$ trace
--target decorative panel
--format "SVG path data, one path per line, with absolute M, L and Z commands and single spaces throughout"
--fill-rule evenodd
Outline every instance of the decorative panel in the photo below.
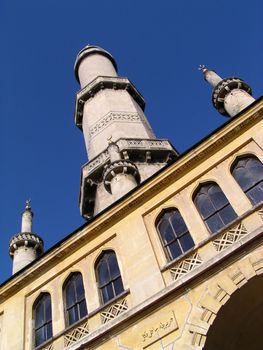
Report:
M 175 281 L 179 279 L 182 276 L 193 270 L 195 268 L 201 264 L 202 264 L 202 260 L 199 255 L 198 252 L 195 252 L 195 253 L 189 256 L 183 260 L 181 261 L 172 268 L 170 270 L 171 275 L 173 280 Z
M 239 223 L 238 225 L 228 231 L 224 233 L 212 242 L 215 248 L 218 252 L 223 250 L 234 243 L 235 242 L 239 240 L 245 235 L 249 232 L 247 230 L 245 227 L 242 223 Z
M 73 344 L 80 339 L 89 334 L 89 326 L 88 321 L 86 321 L 84 322 L 78 326 L 77 326 L 64 335 L 64 343 L 65 347 L 67 347 Z
M 127 300 L 128 299 L 124 298 L 123 299 L 109 306 L 108 308 L 101 312 L 101 317 L 103 325 L 104 324 L 113 319 L 114 319 L 121 314 L 127 310 L 128 310 L 128 305 Z

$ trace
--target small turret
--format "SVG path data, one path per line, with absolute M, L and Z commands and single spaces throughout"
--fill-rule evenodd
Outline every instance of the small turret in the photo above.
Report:
M 140 177 L 138 169 L 136 165 L 128 159 L 123 159 L 120 152 L 118 145 L 116 143 L 112 142 L 110 137 L 108 141 L 109 145 L 107 150 L 110 158 L 110 163 L 105 168 L 103 177 L 104 179 L 104 185 L 106 190 L 113 195 L 115 201 L 120 198 L 125 194 L 137 186 L 140 182 Z
M 213 87 L 212 100 L 214 107 L 223 115 L 232 117 L 236 115 L 253 102 L 256 100 L 251 96 L 252 92 L 250 87 L 244 81 L 239 78 L 235 77 L 231 77 L 222 79 L 216 72 L 207 68 L 203 65 L 200 65 L 199 68 L 204 74 L 204 79 Z
M 13 236 L 10 241 L 9 248 L 9 253 L 13 260 L 13 274 L 20 270 L 33 261 L 39 256 L 43 253 L 43 240 L 38 236 L 32 232 L 32 227 L 33 213 L 31 209 L 30 203 L 27 199 L 25 208 L 22 214 L 21 232 Z

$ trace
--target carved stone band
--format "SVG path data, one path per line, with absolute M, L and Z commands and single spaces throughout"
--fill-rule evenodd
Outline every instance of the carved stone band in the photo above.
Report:
M 90 129 L 90 138 L 94 137 L 95 136 L 113 122 L 117 121 L 118 122 L 134 122 L 138 123 L 142 121 L 142 119 L 138 113 L 120 112 L 111 112 L 99 120 L 97 124 L 92 125 Z

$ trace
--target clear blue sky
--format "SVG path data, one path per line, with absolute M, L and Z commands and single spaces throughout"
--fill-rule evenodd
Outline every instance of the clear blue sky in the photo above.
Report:
M 226 121 L 211 105 L 211 90 L 196 67 L 201 63 L 216 70 L 223 77 L 234 75 L 241 77 L 250 84 L 256 99 L 263 94 L 263 23 L 262 19 L 263 1 L 227 0 L 184 1 L 92 0 L 42 0 L 0 0 L 0 39 L 1 44 L 0 65 L 0 112 L 1 122 L 0 153 L 1 160 L 0 209 L 0 233 L 1 237 L 0 252 L 0 283 L 11 275 L 11 260 L 8 255 L 8 245 L 10 237 L 20 231 L 21 214 L 26 199 L 31 197 L 34 214 L 34 231 L 43 237 L 47 249 L 70 233 L 84 222 L 79 213 L 78 201 L 81 165 L 87 161 L 82 134 L 75 126 L 73 117 L 75 94 L 79 88 L 73 73 L 73 65 L 77 52 L 88 43 L 99 45 L 111 52 L 117 61 L 120 75 L 128 76 L 146 99 L 146 114 L 157 136 L 161 138 L 168 138 L 181 153 Z

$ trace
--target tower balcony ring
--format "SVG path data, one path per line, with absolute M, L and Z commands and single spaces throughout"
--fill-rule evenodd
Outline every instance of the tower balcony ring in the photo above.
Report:
M 113 162 L 108 166 L 106 168 L 104 172 L 103 178 L 104 182 L 104 186 L 107 191 L 107 192 L 111 193 L 111 187 L 110 185 L 111 181 L 116 175 L 121 174 L 128 174 L 134 176 L 135 179 L 138 185 L 140 182 L 140 175 L 137 166 L 133 163 L 127 160 L 118 160 L 114 162 Z
M 219 112 L 220 113 L 225 116 L 229 116 L 227 112 L 224 107 L 224 100 L 227 95 L 233 90 L 235 89 L 239 89 L 244 91 L 251 95 L 252 91 L 249 85 L 247 84 L 241 79 L 237 77 L 230 77 L 224 79 L 217 84 L 214 89 L 212 95 L 212 102 L 214 106 Z

